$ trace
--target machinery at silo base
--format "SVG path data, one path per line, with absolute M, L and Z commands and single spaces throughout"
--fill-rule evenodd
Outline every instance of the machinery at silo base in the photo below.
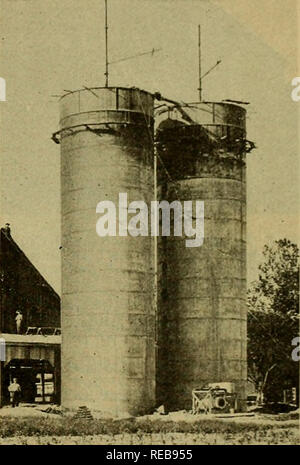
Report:
M 235 391 L 235 387 L 234 383 L 226 382 L 221 382 L 219 383 L 210 383 L 206 386 L 201 388 L 197 388 L 192 391 L 192 411 L 193 415 L 202 413 L 207 414 L 221 414 L 230 413 L 232 414 L 236 412 L 238 408 L 237 399 L 237 394 Z

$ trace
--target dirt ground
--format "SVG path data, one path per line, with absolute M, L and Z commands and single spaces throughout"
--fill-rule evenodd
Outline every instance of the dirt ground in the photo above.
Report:
M 207 419 L 212 418 L 221 421 L 240 423 L 245 423 L 263 425 L 276 425 L 278 421 L 283 422 L 287 426 L 295 427 L 299 426 L 299 432 L 300 430 L 300 423 L 299 418 L 284 420 L 285 414 L 274 415 L 270 414 L 263 414 L 250 412 L 237 414 L 209 415 L 202 414 L 194 415 L 186 411 L 180 411 L 176 412 L 171 412 L 166 415 L 161 415 L 157 413 L 141 416 L 136 418 L 137 421 L 142 421 L 146 419 L 152 421 L 159 419 L 161 421 L 182 421 L 190 423 L 197 422 L 201 419 Z M 54 418 L 58 415 L 50 412 L 48 414 L 46 410 L 51 410 L 54 406 L 45 404 L 41 405 L 35 404 L 21 404 L 17 407 L 5 406 L 0 409 L 0 422 L 2 417 L 26 417 L 31 416 L 50 417 Z M 94 419 L 99 419 L 104 418 L 100 412 L 94 411 L 92 413 Z M 64 412 L 65 415 L 74 415 L 70 412 Z M 299 413 L 299 409 L 293 413 Z M 55 407 L 59 410 L 60 410 L 60 407 Z

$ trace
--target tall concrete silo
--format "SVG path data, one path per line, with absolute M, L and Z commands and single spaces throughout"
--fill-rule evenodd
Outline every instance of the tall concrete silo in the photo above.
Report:
M 154 281 L 153 262 L 154 258 L 153 237 L 115 236 L 99 237 L 96 232 L 96 222 L 100 215 L 95 213 L 98 202 L 106 200 L 114 202 L 118 213 L 119 193 L 127 193 L 129 202 L 133 200 L 143 200 L 149 204 L 153 197 L 154 180 L 153 171 L 153 95 L 141 90 L 116 87 L 88 88 L 68 93 L 60 99 L 60 129 L 53 137 L 61 146 L 62 272 L 62 406 L 76 408 L 82 405 L 114 415 L 126 413 L 139 414 L 153 407 L 155 392 L 155 351 L 154 340 L 155 313 L 153 301 Z
M 246 195 L 245 156 L 252 146 L 246 141 L 245 110 L 236 104 L 201 102 L 184 107 L 179 112 L 177 107 L 170 108 L 160 118 L 157 131 L 158 170 L 160 199 L 169 200 L 204 200 L 204 244 L 197 248 L 188 248 L 185 244 L 185 237 L 166 237 L 160 239 L 158 260 L 160 273 L 159 280 L 160 293 L 158 309 L 158 322 L 159 326 L 157 388 L 158 401 L 163 402 L 171 409 L 191 408 L 191 391 L 214 382 L 234 382 L 241 405 L 244 398 L 247 375 L 246 350 Z

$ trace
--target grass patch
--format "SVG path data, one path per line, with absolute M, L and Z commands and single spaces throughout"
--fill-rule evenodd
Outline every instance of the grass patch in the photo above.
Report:
M 106 419 L 96 420 L 98 419 L 89 420 L 75 419 L 71 417 L 57 417 L 53 418 L 47 417 L 24 417 L 20 418 L 12 417 L 0 417 L 0 437 L 33 436 L 85 436 L 104 435 L 133 434 L 178 433 L 207 435 L 211 434 L 234 435 L 248 435 L 252 433 L 258 433 L 261 437 L 269 434 L 275 428 L 281 431 L 281 435 L 287 435 L 289 426 L 276 422 L 275 426 L 246 423 L 225 422 L 212 419 L 202 419 L 193 423 L 182 421 L 169 421 L 142 419 L 126 419 L 118 420 Z

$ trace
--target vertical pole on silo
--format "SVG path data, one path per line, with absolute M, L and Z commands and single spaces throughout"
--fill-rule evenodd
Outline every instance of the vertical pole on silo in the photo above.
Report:
M 108 66 L 109 65 L 108 60 L 108 26 L 107 7 L 107 0 L 105 0 L 105 58 L 106 62 L 105 67 L 105 76 L 106 78 L 105 87 L 108 87 L 108 79 L 109 75 Z
M 199 66 L 199 86 L 198 91 L 199 89 L 199 100 L 201 103 L 202 99 L 202 80 L 201 73 L 202 75 L 201 66 L 201 27 L 202 26 L 198 25 L 198 48 Z

